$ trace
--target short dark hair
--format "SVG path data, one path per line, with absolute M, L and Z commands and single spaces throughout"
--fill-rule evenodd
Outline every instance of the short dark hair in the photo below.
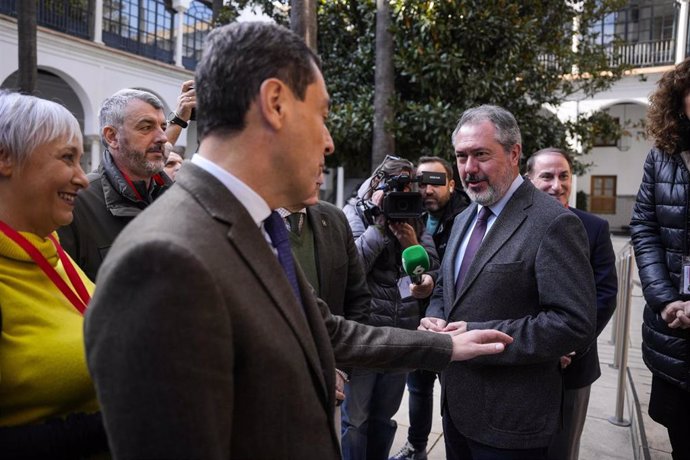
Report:
M 534 153 L 528 158 L 525 166 L 527 175 L 531 175 L 533 171 L 535 161 L 537 157 L 546 154 L 558 154 L 562 156 L 567 162 L 572 174 L 573 168 L 573 161 L 571 156 L 564 150 L 557 148 L 553 147 L 549 147 L 540 150 Z
M 453 172 L 452 165 L 446 159 L 436 156 L 421 156 L 418 161 L 418 166 L 426 163 L 430 163 L 435 162 L 441 164 L 445 170 L 447 175 L 447 179 L 449 180 L 453 179 Z
M 212 133 L 231 135 L 243 130 L 248 109 L 257 96 L 262 82 L 270 78 L 278 78 L 286 84 L 299 100 L 304 100 L 306 88 L 316 80 L 315 66 L 320 69 L 320 60 L 298 35 L 281 26 L 266 22 L 234 23 L 214 29 L 207 37 L 202 57 L 196 69 L 195 85 L 197 100 L 197 127 L 200 140 Z

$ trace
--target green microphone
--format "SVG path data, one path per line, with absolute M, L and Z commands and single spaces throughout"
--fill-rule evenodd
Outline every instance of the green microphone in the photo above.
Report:
M 430 265 L 429 257 L 427 251 L 420 245 L 414 245 L 405 249 L 402 254 L 402 265 L 405 272 L 411 279 L 414 284 L 421 284 L 422 279 L 421 275 L 429 269 Z

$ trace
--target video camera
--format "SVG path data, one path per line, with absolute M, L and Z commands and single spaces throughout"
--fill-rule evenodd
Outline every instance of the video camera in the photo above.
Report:
M 389 221 L 401 220 L 420 217 L 424 210 L 422 194 L 418 192 L 404 192 L 405 187 L 409 184 L 416 183 L 423 185 L 445 185 L 447 181 L 445 173 L 425 172 L 414 177 L 407 174 L 384 177 L 377 190 L 383 190 L 384 194 L 381 209 L 369 201 L 361 200 L 358 204 L 358 210 L 368 224 L 372 224 L 377 216 L 382 213 Z

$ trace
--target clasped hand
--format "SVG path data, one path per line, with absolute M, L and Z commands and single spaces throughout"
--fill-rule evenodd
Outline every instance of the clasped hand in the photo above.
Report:
M 451 336 L 453 343 L 452 361 L 458 361 L 467 360 L 481 355 L 496 354 L 504 351 L 505 347 L 514 341 L 512 337 L 502 332 L 492 329 L 467 331 L 467 323 L 464 321 L 453 322 L 449 323 L 443 319 L 431 317 L 424 317 L 420 322 L 418 330 L 449 334 Z
M 677 328 L 686 329 L 690 328 L 690 301 L 675 301 L 668 304 L 661 312 L 662 319 L 667 322 L 669 328 Z

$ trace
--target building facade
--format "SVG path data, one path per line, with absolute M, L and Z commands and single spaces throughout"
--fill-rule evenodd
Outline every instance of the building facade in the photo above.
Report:
M 108 96 L 125 87 L 144 89 L 158 95 L 166 106 L 166 113 L 174 109 L 182 82 L 191 78 L 201 53 L 203 39 L 211 28 L 211 1 L 186 0 L 39 0 L 37 43 L 39 77 L 37 86 L 38 96 L 62 102 L 78 117 L 85 136 L 85 169 L 90 170 L 97 166 L 103 148 L 99 139 L 97 115 L 101 102 Z M 623 9 L 609 15 L 594 26 L 601 44 L 609 49 L 612 62 L 624 62 L 632 69 L 610 89 L 591 98 L 577 96 L 551 110 L 560 120 L 565 121 L 603 110 L 619 120 L 625 135 L 618 141 L 603 140 L 579 158 L 589 166 L 586 173 L 576 178 L 575 190 L 586 197 L 587 209 L 608 220 L 612 228 L 626 228 L 642 174 L 643 162 L 652 145 L 644 134 L 644 121 L 649 96 L 661 75 L 686 57 L 690 48 L 688 29 L 688 0 L 631 0 Z M 17 49 L 17 0 L 0 0 L 0 88 L 16 88 L 18 62 Z M 187 152 L 193 152 L 197 145 L 195 125 L 193 121 L 178 142 Z
M 654 90 L 661 75 L 686 58 L 690 49 L 688 30 L 688 0 L 631 0 L 624 9 L 609 15 L 595 26 L 601 43 L 609 49 L 612 62 L 620 61 L 631 66 L 631 70 L 611 88 L 590 98 L 573 98 L 556 109 L 557 116 L 564 121 L 603 110 L 619 121 L 624 134 L 620 140 L 601 140 L 590 152 L 586 152 L 579 160 L 590 166 L 585 174 L 577 177 L 575 190 L 586 195 L 588 210 L 608 220 L 612 229 L 626 229 L 629 223 L 635 198 L 642 176 L 644 160 L 653 143 L 645 137 L 644 124 L 649 96 Z
M 135 88 L 149 91 L 157 95 L 165 105 L 166 114 L 175 109 L 182 82 L 193 77 L 193 71 L 200 56 L 204 37 L 211 28 L 212 11 L 209 2 L 186 0 L 56 0 L 37 2 L 37 53 L 38 75 L 36 90 L 38 96 L 60 102 L 72 111 L 78 119 L 83 130 L 85 146 L 84 167 L 88 172 L 98 165 L 103 147 L 100 141 L 98 125 L 98 110 L 103 100 L 122 88 Z M 17 4 L 20 0 L 0 0 L 0 88 L 16 88 L 18 63 Z M 194 151 L 197 145 L 196 130 L 193 122 L 176 143 L 188 152 Z

